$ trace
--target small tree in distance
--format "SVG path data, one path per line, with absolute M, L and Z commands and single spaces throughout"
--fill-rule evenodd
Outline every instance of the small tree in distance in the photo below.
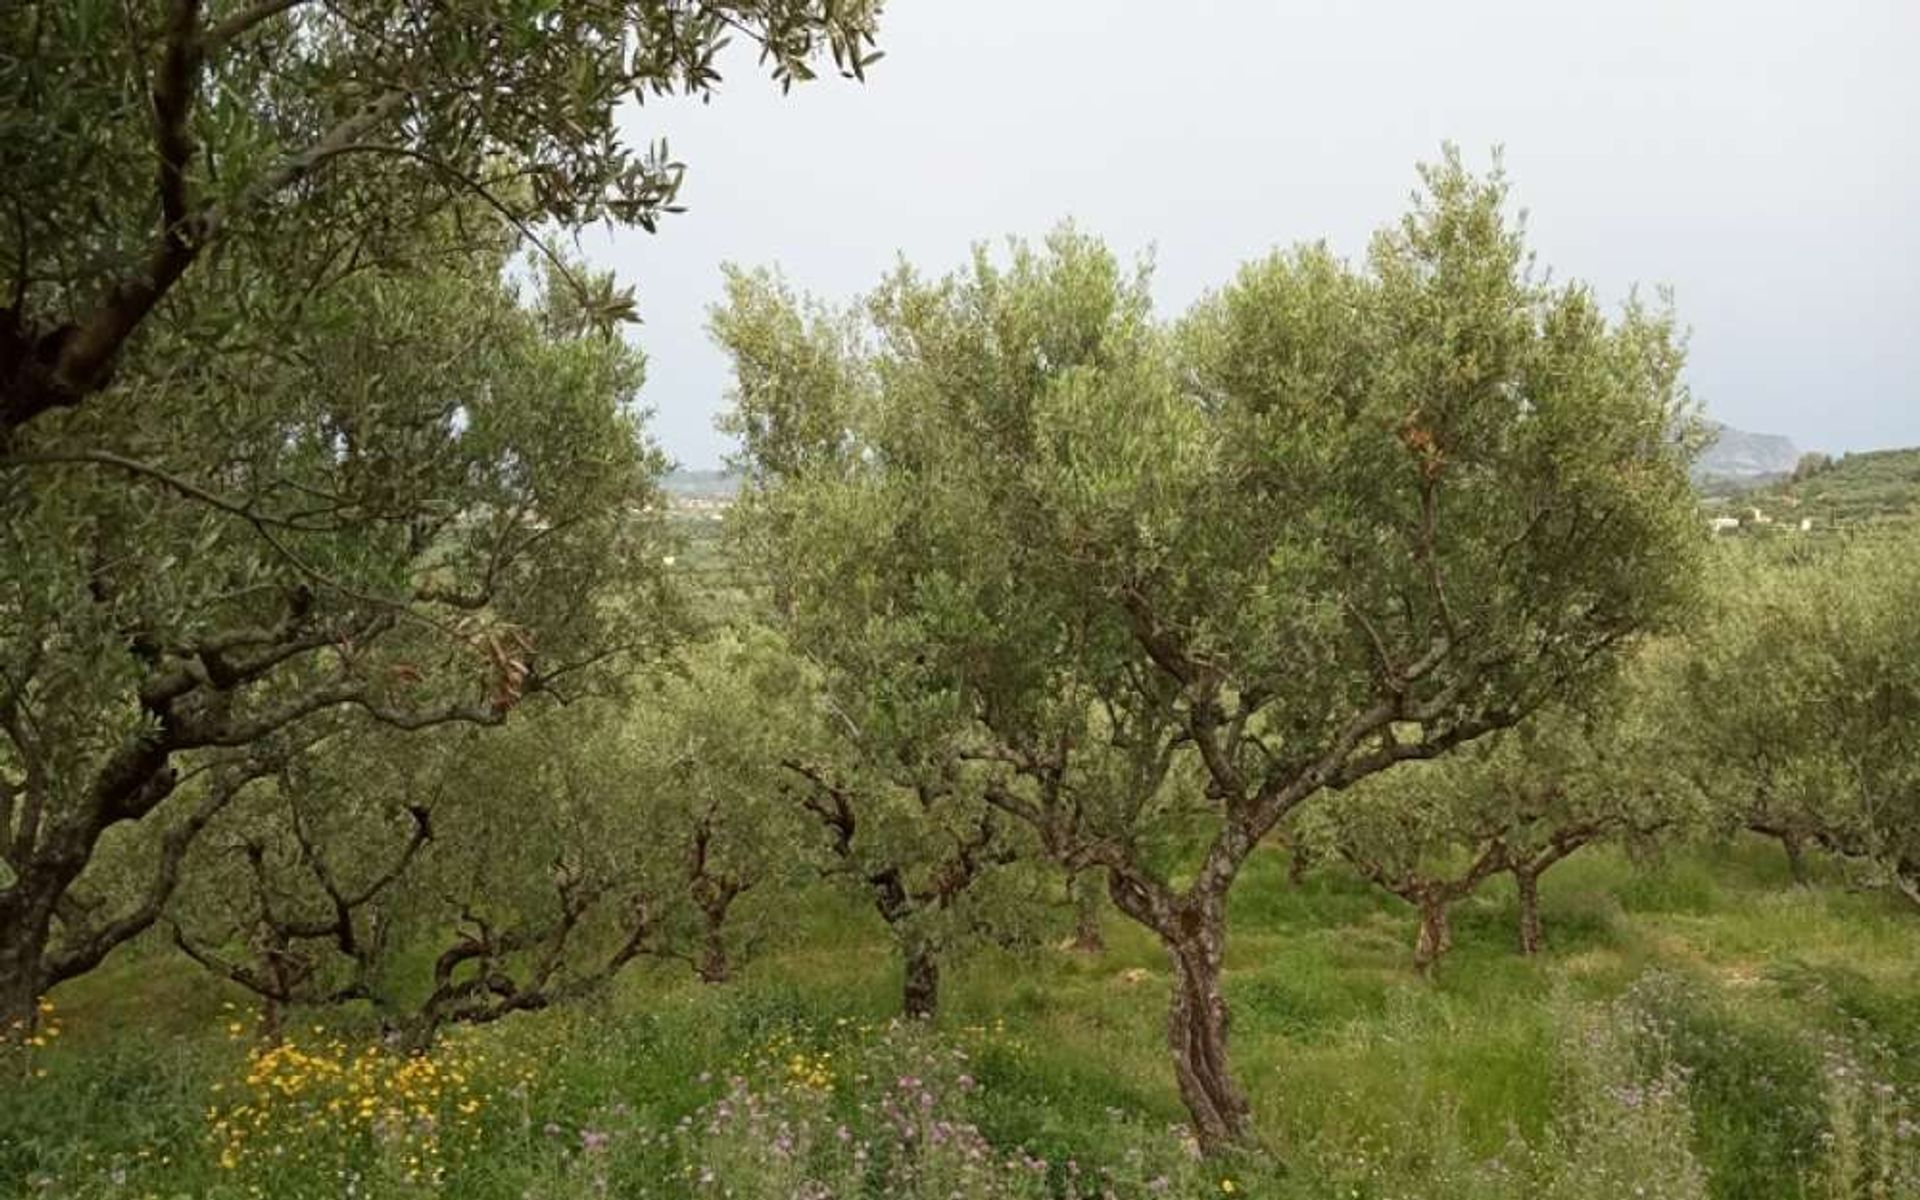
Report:
M 645 871 L 652 884 L 661 928 L 653 953 L 684 960 L 705 983 L 724 984 L 777 924 L 777 915 L 815 864 L 812 823 L 787 800 L 788 775 L 782 764 L 804 736 L 811 718 L 806 673 L 764 630 L 720 633 L 690 647 L 637 702 L 606 752 L 623 766 L 626 820 L 645 831 Z
M 1578 705 L 1557 704 L 1541 709 L 1516 726 L 1438 760 L 1416 764 L 1366 780 L 1333 803 L 1308 806 L 1301 815 L 1310 841 L 1344 858 L 1369 879 L 1415 906 L 1421 919 L 1412 962 L 1418 971 L 1430 974 L 1453 944 L 1449 908 L 1501 873 L 1515 882 L 1519 950 L 1531 956 L 1544 947 L 1538 888 L 1546 872 L 1586 847 L 1611 838 L 1641 842 L 1690 822 L 1696 811 L 1693 790 L 1658 749 L 1665 709 L 1654 709 L 1655 673 L 1643 655 L 1619 685 L 1580 696 Z M 1655 647 L 1658 658 L 1671 658 L 1668 647 Z
M 1839 857 L 1864 879 L 1920 905 L 1920 625 L 1913 617 L 1920 603 L 1920 539 L 1907 529 L 1784 558 L 1757 556 L 1734 560 L 1718 592 L 1714 616 L 1691 640 L 1684 673 L 1692 754 L 1701 784 L 1727 828 L 1748 830 L 1780 840 L 1796 881 L 1807 879 L 1806 852 L 1815 847 Z

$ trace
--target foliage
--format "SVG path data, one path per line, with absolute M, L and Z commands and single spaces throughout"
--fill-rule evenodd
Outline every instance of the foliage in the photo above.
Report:
M 1655 976 L 1639 981 L 1624 1001 L 1651 1032 L 1661 1053 L 1671 1057 L 1685 1069 L 1688 1087 L 1704 1116 L 1697 1138 L 1704 1154 L 1720 1165 L 1719 1193 L 1734 1196 L 1766 1196 L 1780 1180 L 1802 1172 L 1818 1155 L 1828 1117 L 1819 1074 L 1819 1048 L 1815 1040 L 1748 1017 L 1684 978 Z M 1758 1103 L 1732 1105 L 1724 1100 L 1736 1096 L 1754 1098 Z
M 797 303 L 770 277 L 737 276 L 716 330 L 736 350 L 738 417 L 764 539 L 778 549 L 771 598 L 801 650 L 858 679 L 884 679 L 891 719 L 864 736 L 924 748 L 920 720 L 961 732 L 996 805 L 1026 821 L 1068 866 L 1103 865 L 1118 907 L 1159 934 L 1185 970 L 1174 1020 L 1175 1060 L 1201 1135 L 1214 1145 L 1245 1133 L 1245 1106 L 1227 1073 L 1218 978 L 1226 894 L 1255 846 L 1302 802 L 1404 760 L 1431 757 L 1502 726 L 1607 667 L 1622 643 L 1669 620 L 1689 592 L 1698 537 L 1685 472 L 1689 422 L 1671 319 L 1635 304 L 1610 324 L 1585 288 L 1542 283 L 1505 218 L 1505 182 L 1473 178 L 1454 156 L 1426 172 L 1427 194 L 1404 222 L 1379 234 L 1362 268 L 1310 246 L 1254 264 L 1171 331 L 1152 320 L 1144 276 L 1126 273 L 1100 245 L 1067 229 L 1000 267 L 982 250 L 965 272 L 930 282 L 902 266 L 855 317 Z M 1175 872 L 1151 842 L 1199 835 L 1205 851 Z M 739 328 L 765 329 L 782 354 L 740 353 Z
M 1809 452 L 1801 455 L 1791 475 L 1791 483 L 1800 483 L 1814 476 L 1829 470 L 1836 464 L 1831 455 L 1821 452 Z
M 791 902 L 793 889 L 820 860 L 810 851 L 818 832 L 787 794 L 791 778 L 783 764 L 806 736 L 813 720 L 805 672 L 770 636 L 753 630 L 697 643 L 642 701 L 619 741 L 588 752 L 611 760 L 626 777 L 619 819 L 640 831 L 661 927 L 654 952 L 685 958 L 707 982 L 725 982 L 734 966 L 780 926 L 779 913 Z
M 281 1040 L 287 1007 L 374 999 L 393 946 L 395 902 L 407 875 L 434 836 L 433 812 L 444 796 L 444 786 L 428 796 L 414 792 L 415 772 L 367 772 L 365 762 L 317 756 L 287 765 L 269 787 L 256 788 L 217 815 L 183 858 L 182 881 L 167 902 L 167 918 L 176 947 L 202 966 L 254 993 L 261 1005 L 261 1035 L 268 1044 Z M 362 743 L 362 754 L 376 750 L 371 738 Z
M 239 1184 L 272 1189 L 282 1180 L 324 1171 L 343 1181 L 348 1190 L 435 1186 L 445 1181 L 449 1158 L 473 1154 L 480 1148 L 481 1114 L 492 1104 L 510 1101 L 503 1089 L 524 1088 L 534 1075 L 530 1064 L 502 1063 L 468 1039 L 441 1047 L 435 1055 L 399 1053 L 379 1045 L 352 1047 L 336 1038 L 312 1042 L 294 1038 L 249 1050 L 238 1087 L 219 1089 L 208 1114 L 210 1150 L 217 1168 Z M 242 1037 L 245 1027 L 235 1022 L 229 1032 Z
M 1448 907 L 1500 873 L 1513 876 L 1521 905 L 1519 940 L 1524 953 L 1538 952 L 1543 937 L 1537 912 L 1540 876 L 1588 845 L 1614 838 L 1639 848 L 1694 832 L 1703 824 L 1698 793 L 1685 768 L 1688 760 L 1671 754 L 1673 722 L 1680 714 L 1674 679 L 1680 647 L 1667 643 L 1648 646 L 1610 688 L 1581 696 L 1578 708 L 1565 703 L 1541 709 L 1519 724 L 1436 761 L 1416 763 L 1362 782 L 1333 804 L 1304 811 L 1299 836 L 1310 852 L 1337 853 L 1375 882 L 1417 907 L 1422 919 L 1414 965 L 1426 971 L 1451 945 Z
M 1688 1179 L 1690 1156 L 1712 1197 L 1850 1194 L 1828 1181 L 1846 1177 L 1866 1197 L 1883 1161 L 1910 1162 L 1920 1049 L 1908 1021 L 1919 975 L 1908 918 L 1879 897 L 1826 886 L 1786 890 L 1772 856 L 1746 846 L 1678 851 L 1643 867 L 1604 846 L 1547 878 L 1545 902 L 1564 932 L 1539 959 L 1519 960 L 1508 949 L 1512 899 L 1485 892 L 1462 905 L 1456 965 L 1436 987 L 1407 985 L 1392 899 L 1330 865 L 1297 890 L 1281 887 L 1283 856 L 1259 856 L 1257 884 L 1237 892 L 1229 980 L 1263 1141 L 1286 1152 L 1285 1171 L 1264 1160 L 1195 1161 L 1170 1125 L 1180 1112 L 1140 999 L 1167 972 L 1146 932 L 1120 925 L 1106 959 L 1044 951 L 1019 965 L 993 955 L 954 964 L 943 1022 L 889 1029 L 894 983 L 878 962 L 888 944 L 869 914 L 819 893 L 805 903 L 812 915 L 730 988 L 711 989 L 676 968 L 640 969 L 592 1005 L 450 1033 L 428 1056 L 440 1070 L 464 1058 L 471 1115 L 447 1104 L 437 1156 L 445 1180 L 409 1189 L 379 1136 L 357 1121 L 311 1130 L 302 1115 L 331 1082 L 267 1100 L 287 1151 L 252 1138 L 240 1167 L 223 1171 L 211 1126 L 254 1091 L 245 1079 L 263 1054 L 204 980 L 160 959 L 120 960 L 57 995 L 66 1032 L 36 1053 L 46 1075 L 0 1090 L 0 1189 L 58 1196 L 161 1195 L 341 1195 L 340 1161 L 381 1194 L 496 1198 L 592 1194 L 715 1195 L 696 1182 L 704 1166 L 738 1190 L 781 1181 L 770 1147 L 780 1119 L 818 1150 L 816 1178 L 850 1165 L 852 1146 L 867 1139 L 874 1171 L 897 1139 L 883 1103 L 905 1074 L 932 1084 L 937 1119 L 975 1126 L 998 1159 L 1043 1160 L 1051 1187 L 1076 1163 L 1084 1180 L 1113 1180 L 1119 1196 L 1220 1197 L 1222 1178 L 1252 1197 L 1505 1200 L 1537 1195 L 1604 1196 Z M 375 1032 L 340 1012 L 317 1034 L 302 1020 L 288 1038 L 304 1055 L 351 1064 Z M 1701 879 L 1704 896 L 1680 909 L 1640 902 L 1626 919 L 1606 902 L 1643 876 Z M 716 1134 L 695 1116 L 727 1097 L 737 1076 L 762 1103 L 770 1136 L 755 1139 L 743 1104 Z M 1841 989 L 1837 971 L 1872 971 Z
M 731 271 L 711 329 L 732 360 L 742 494 L 731 512 L 667 511 L 638 399 L 644 361 L 617 335 L 635 296 L 554 248 L 592 221 L 655 225 L 678 207 L 682 165 L 622 132 L 622 109 L 675 91 L 707 96 L 736 34 L 781 85 L 870 66 L 878 0 L 26 0 L 0 15 L 0 915 L 0 1189 L 45 1195 L 1023 1197 L 1878 1197 L 1920 1192 L 1920 966 L 1892 901 L 1802 869 L 1810 845 L 1889 894 L 1920 905 L 1920 547 L 1911 539 L 1912 453 L 1810 457 L 1755 504 L 1749 529 L 1868 524 L 1854 537 L 1729 539 L 1704 622 L 1666 637 L 1692 613 L 1704 543 L 1686 472 L 1699 441 L 1672 314 L 1635 299 L 1608 317 L 1589 289 L 1536 271 L 1500 173 L 1475 176 L 1451 149 L 1358 262 L 1308 244 L 1258 260 L 1173 322 L 1155 316 L 1148 277 L 1070 227 L 934 279 L 903 265 L 845 309 L 803 298 L 772 272 Z M 1100 956 L 1051 953 L 1039 933 L 1059 867 L 1098 933 L 1097 879 L 1127 918 Z M 1446 978 L 1406 987 L 1396 915 L 1366 878 L 1420 907 L 1419 966 L 1454 952 Z M 1705 817 L 1780 838 L 1801 888 L 1740 843 L 1685 844 Z M 1143 995 L 1165 988 L 1173 1088 Z
M 1561 1091 L 1552 1148 L 1545 1156 L 1551 1174 L 1538 1194 L 1547 1197 L 1657 1197 L 1666 1200 L 1703 1200 L 1710 1195 L 1708 1177 L 1694 1150 L 1694 1116 L 1687 1097 L 1688 1076 L 1656 1034 L 1634 1023 L 1629 1012 L 1616 1009 L 1593 1013 L 1577 1011 L 1564 1018 Z
M 457 250 L 550 222 L 569 229 L 603 219 L 652 227 L 674 204 L 682 170 L 663 146 L 631 147 L 615 116 L 620 104 L 674 92 L 709 94 L 719 82 L 716 57 L 734 33 L 751 40 L 782 85 L 811 77 L 822 55 L 855 77 L 869 64 L 877 5 L 870 0 L 626 0 L 610 4 L 391 0 L 345 8 L 296 0 L 148 0 L 135 4 L 63 0 L 12 5 L 0 26 L 0 112 L 7 114 L 0 173 L 8 188 L 0 317 L 0 451 L 32 424 L 112 386 L 121 350 L 137 332 L 153 339 L 132 369 L 145 375 L 170 361 L 167 343 L 186 340 L 219 357 L 285 336 L 307 320 L 304 297 L 320 298 L 366 269 L 382 273 L 421 265 L 422 229 L 454 235 Z M 633 299 L 606 280 L 579 279 L 553 258 L 574 287 L 570 310 L 581 324 L 603 327 L 632 316 Z M 449 211 L 480 210 L 450 223 Z
M 1836 459 L 1823 455 L 1806 455 L 1791 480 L 1739 499 L 1736 505 L 1754 508 L 1770 517 L 1775 525 L 1794 525 L 1803 519 L 1811 519 L 1815 532 L 1911 522 L 1920 506 L 1920 449 L 1891 449 L 1844 454 Z
M 0 990 L 7 1005 L 92 966 L 157 916 L 196 835 L 254 779 L 279 773 L 305 747 L 373 723 L 404 732 L 449 723 L 498 724 L 529 695 L 597 689 L 611 657 L 654 650 L 671 636 L 672 605 L 657 576 L 661 533 L 651 509 L 661 456 L 643 439 L 632 403 L 643 372 L 640 357 L 616 340 L 556 329 L 552 292 L 513 283 L 501 239 L 472 253 L 444 241 L 418 246 L 440 260 L 402 273 L 368 270 L 304 301 L 302 322 L 278 341 L 230 353 L 155 334 L 156 359 L 122 364 L 117 405 L 79 408 L 34 428 L 0 477 L 8 510 L 0 532 L 0 719 L 9 876 L 0 897 Z M 255 275 L 240 291 L 263 296 L 282 284 Z
M 247 987 L 263 1000 L 268 1039 L 278 1037 L 283 1008 L 367 1001 L 415 1044 L 426 1044 L 444 1021 L 488 1021 L 597 989 L 640 956 L 682 959 L 709 982 L 724 982 L 766 935 L 809 858 L 804 850 L 815 831 L 783 793 L 782 747 L 805 722 L 780 708 L 805 702 L 790 663 L 759 643 L 724 637 L 692 646 L 678 663 L 658 669 L 637 704 L 592 699 L 540 711 L 484 738 L 471 731 L 361 738 L 365 758 L 303 764 L 273 791 L 225 811 L 196 846 L 171 911 L 177 942 L 204 966 Z
M 297 0 L 13 4 L 0 19 L 0 207 L 8 250 L 0 269 L 0 671 L 0 834 L 0 1013 L 18 1019 L 50 982 L 84 972 L 155 919 L 198 832 L 254 780 L 277 773 L 346 706 L 394 727 L 497 722 L 525 696 L 610 655 L 658 646 L 656 453 L 642 441 L 633 404 L 641 360 L 611 335 L 634 311 L 632 294 L 568 261 L 537 233 L 613 219 L 649 228 L 674 205 L 682 171 L 661 146 L 635 150 L 615 119 L 620 104 L 676 91 L 709 94 L 729 34 L 745 35 L 783 86 L 812 76 L 819 56 L 857 77 L 874 60 L 872 0 L 569 4 L 482 0 L 326 5 Z M 106 831 L 132 823 L 136 872 L 93 861 Z M 537 296 L 517 297 L 507 259 L 524 239 L 539 252 Z M 115 873 L 149 875 L 127 895 L 96 895 Z
M 1783 838 L 1793 853 L 1798 842 L 1814 843 L 1852 860 L 1865 877 L 1914 899 L 1920 894 L 1920 654 L 1913 614 L 1920 603 L 1920 571 L 1911 534 L 1897 534 L 1834 547 L 1784 562 L 1745 557 L 1731 563 L 1713 622 L 1699 634 L 1686 670 L 1698 740 L 1691 752 L 1730 822 Z
M 817 711 L 809 742 L 795 748 L 781 765 L 792 777 L 796 804 L 818 821 L 833 875 L 867 896 L 898 941 L 905 964 L 903 1006 L 912 1015 L 929 1015 L 937 1008 L 940 961 L 983 941 L 1014 942 L 1032 938 L 1036 879 L 1016 862 L 1032 858 L 1031 843 L 992 806 L 964 760 L 972 742 L 958 698 L 942 691 L 921 635 L 875 611 L 838 611 L 828 592 L 885 606 L 896 565 L 870 541 L 877 512 L 899 496 L 814 494 L 824 508 L 794 498 L 787 489 L 815 478 L 834 480 L 846 465 L 858 366 L 846 357 L 856 332 L 846 319 L 798 301 L 775 276 L 731 271 L 728 304 L 713 313 L 712 333 L 736 364 L 738 409 L 730 426 L 744 438 L 747 483 L 730 516 L 729 544 L 771 594 L 766 618 L 808 666 Z

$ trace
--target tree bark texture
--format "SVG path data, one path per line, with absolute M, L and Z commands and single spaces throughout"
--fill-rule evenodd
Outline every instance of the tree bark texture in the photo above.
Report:
M 1070 877 L 1069 887 L 1073 894 L 1076 922 L 1072 949 L 1083 953 L 1096 954 L 1104 952 L 1106 945 L 1101 924 L 1102 890 L 1096 869 L 1090 869 Z
M 903 1012 L 909 1019 L 932 1020 L 938 1012 L 940 971 L 938 957 L 931 947 L 919 943 L 907 947 L 905 953 L 902 1004 Z
M 1168 953 L 1174 976 L 1167 1028 L 1169 1048 L 1181 1097 L 1190 1114 L 1193 1131 L 1204 1153 L 1248 1145 L 1252 1139 L 1251 1107 L 1231 1068 L 1229 1053 L 1230 1013 L 1223 990 L 1223 965 L 1226 934 L 1225 896 L 1232 874 L 1225 872 L 1206 877 L 1215 885 L 1180 895 L 1146 877 L 1109 871 L 1109 892 L 1118 909 L 1155 932 Z
M 1420 894 L 1417 902 L 1420 914 L 1420 924 L 1414 952 L 1414 965 L 1421 974 L 1431 976 L 1439 959 L 1453 947 L 1448 898 L 1435 889 Z
M 1534 872 L 1513 870 L 1519 905 L 1519 946 L 1522 954 L 1530 956 L 1539 953 L 1543 946 L 1543 933 L 1539 910 L 1539 875 Z

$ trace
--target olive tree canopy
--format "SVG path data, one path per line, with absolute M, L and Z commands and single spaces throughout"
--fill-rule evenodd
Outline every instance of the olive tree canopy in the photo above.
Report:
M 1722 577 L 1713 618 L 1693 637 L 1685 671 L 1692 752 L 1703 786 L 1715 801 L 1726 825 L 1779 838 L 1799 876 L 1803 846 L 1818 846 L 1845 859 L 1868 880 L 1920 905 L 1920 621 L 1920 538 L 1911 530 L 1888 530 L 1848 543 L 1782 555 L 1736 557 Z
M 1228 1068 L 1222 971 L 1227 893 L 1253 850 L 1298 804 L 1404 761 L 1432 757 L 1502 726 L 1603 672 L 1635 635 L 1663 624 L 1690 593 L 1700 533 L 1686 476 L 1691 422 L 1672 319 L 1636 301 L 1610 319 L 1587 287 L 1549 282 L 1531 267 L 1499 176 L 1476 178 L 1450 153 L 1406 218 L 1380 232 L 1359 264 L 1313 244 L 1260 259 L 1171 328 L 1153 318 L 1143 273 L 1125 271 L 1099 243 L 1070 231 L 934 281 L 901 267 L 854 317 L 793 305 L 770 280 L 731 301 L 787 313 L 790 354 L 741 364 L 737 419 L 788 567 L 775 583 L 804 648 L 831 659 L 879 640 L 911 647 L 915 691 L 963 713 L 997 804 L 1034 826 L 1057 857 L 1106 868 L 1115 905 L 1162 939 L 1177 974 L 1169 1034 L 1179 1083 L 1201 1139 L 1212 1146 L 1249 1136 L 1248 1107 Z M 1171 827 L 1195 853 L 1162 855 L 1153 834 Z

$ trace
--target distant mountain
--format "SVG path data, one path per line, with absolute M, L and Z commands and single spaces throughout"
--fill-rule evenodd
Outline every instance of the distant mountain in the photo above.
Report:
M 1790 439 L 1784 436 L 1749 432 L 1712 422 L 1713 440 L 1694 465 L 1695 480 L 1757 482 L 1790 475 L 1799 461 L 1800 451 Z

